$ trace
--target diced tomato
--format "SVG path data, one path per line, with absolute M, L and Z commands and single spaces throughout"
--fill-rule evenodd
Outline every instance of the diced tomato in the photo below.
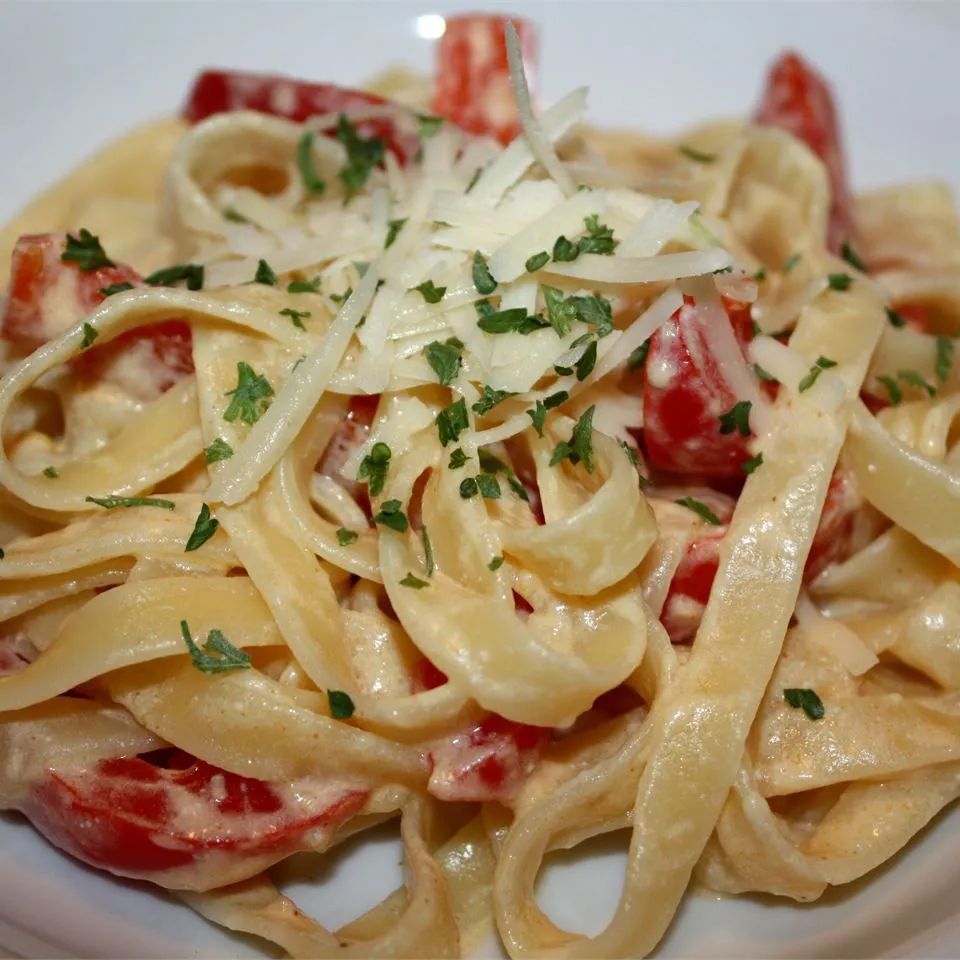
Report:
M 354 111 L 373 106 L 389 105 L 389 101 L 376 95 L 331 84 L 312 83 L 283 76 L 239 71 L 206 70 L 199 75 L 189 93 L 181 115 L 190 122 L 196 123 L 216 114 L 240 110 L 249 110 L 286 118 L 296 122 L 303 122 L 312 116 Z M 356 127 L 362 137 L 379 137 L 403 164 L 419 150 L 419 139 L 414 122 L 404 132 L 390 116 L 357 122 Z M 323 133 L 333 134 L 332 126 Z M 398 113 L 404 108 L 396 106 Z
M 448 679 L 447 675 L 437 667 L 428 658 L 424 657 L 414 665 L 412 687 L 414 692 L 420 692 L 437 688 L 447 683 Z
M 532 89 L 536 72 L 537 37 L 534 25 L 522 19 L 487 15 L 466 14 L 447 18 L 445 31 L 437 46 L 436 84 L 432 110 L 473 134 L 493 137 L 506 144 L 517 136 L 521 129 L 510 81 L 505 39 L 505 27 L 509 18 L 518 32 L 526 76 Z
M 785 52 L 771 67 L 760 103 L 755 113 L 756 123 L 784 129 L 805 143 L 823 162 L 827 171 L 831 193 L 831 204 L 828 231 L 828 247 L 835 252 L 839 252 L 842 242 L 849 237 L 852 223 L 851 202 L 837 112 L 831 90 L 825 80 L 795 52 Z
M 524 780 L 534 768 L 549 737 L 549 729 L 510 721 L 497 714 L 490 714 L 479 723 L 434 747 L 429 754 L 431 769 L 428 791 L 440 800 L 465 802 L 509 801 Z
M 811 581 L 831 564 L 847 559 L 858 546 L 856 533 L 858 515 L 864 504 L 852 473 L 838 469 L 831 478 L 819 525 L 805 566 L 804 581 Z
M 718 417 L 730 410 L 737 401 L 707 347 L 700 325 L 695 319 L 693 302 L 688 299 L 685 305 L 654 333 L 645 363 L 643 380 L 644 424 L 643 438 L 647 460 L 656 467 L 675 473 L 714 478 L 743 477 L 742 463 L 750 458 L 749 437 L 742 436 L 738 430 L 723 435 Z M 742 348 L 754 336 L 748 305 L 724 299 L 727 316 Z
M 163 872 L 203 866 L 215 874 L 221 868 L 229 878 L 244 873 L 237 861 L 250 857 L 252 873 L 262 868 L 263 861 L 274 862 L 310 845 L 309 831 L 319 828 L 334 828 L 360 810 L 368 794 L 361 790 L 343 791 L 317 809 L 288 797 L 297 791 L 283 790 L 277 785 L 228 773 L 185 754 L 173 759 L 179 769 L 162 768 L 138 757 L 101 760 L 94 769 L 51 773 L 35 787 L 23 810 L 36 828 L 52 843 L 91 865 L 122 875 L 164 882 Z M 203 879 L 196 885 L 182 871 L 173 886 L 207 887 Z
M 895 309 L 896 313 L 905 321 L 909 327 L 917 332 L 924 333 L 930 333 L 930 323 L 929 312 L 927 308 L 919 304 L 907 304 L 905 305 L 897 305 Z

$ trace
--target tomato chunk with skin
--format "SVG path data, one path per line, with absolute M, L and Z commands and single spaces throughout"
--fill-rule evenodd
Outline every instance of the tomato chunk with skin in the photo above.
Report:
M 509 76 L 505 37 L 505 29 L 508 19 L 512 21 L 517 31 L 528 84 L 533 87 L 536 70 L 537 39 L 535 25 L 519 18 L 469 14 L 447 18 L 445 31 L 437 46 L 436 81 L 433 109 L 438 115 L 450 120 L 468 132 L 478 135 L 494 137 L 502 143 L 508 143 L 520 133 L 521 128 Z
M 744 477 L 742 464 L 751 457 L 748 437 L 742 436 L 739 430 L 722 434 L 719 417 L 733 408 L 737 400 L 708 349 L 701 330 L 693 315 L 694 305 L 688 298 L 684 306 L 653 334 L 645 363 L 643 383 L 644 420 L 643 440 L 647 459 L 654 466 L 673 473 L 713 478 Z M 748 305 L 724 299 L 727 316 L 742 349 L 754 336 Z
M 837 111 L 831 89 L 825 80 L 796 53 L 787 51 L 770 68 L 763 93 L 754 117 L 758 124 L 780 128 L 801 140 L 819 157 L 826 167 L 831 193 L 831 202 L 828 229 L 828 248 L 838 253 L 843 242 L 851 235 L 852 205 Z
M 325 83 L 312 83 L 283 76 L 230 70 L 205 70 L 195 80 L 182 111 L 183 118 L 194 124 L 216 114 L 233 111 L 250 110 L 301 122 L 318 115 L 346 113 L 372 107 L 394 107 L 398 115 L 405 109 L 373 94 Z M 356 122 L 359 134 L 366 138 L 377 137 L 384 141 L 386 148 L 393 151 L 401 163 L 405 163 L 420 149 L 415 119 L 411 116 L 404 131 L 394 117 L 385 116 Z M 334 129 L 332 125 L 325 133 L 333 135 Z
M 341 789 L 318 791 L 316 802 L 309 802 L 310 788 L 300 783 L 272 784 L 226 772 L 182 753 L 176 760 L 180 768 L 163 768 L 138 757 L 103 760 L 90 770 L 51 772 L 33 789 L 22 811 L 50 842 L 87 863 L 124 876 L 148 879 L 173 888 L 204 889 L 246 877 L 297 851 L 310 848 L 315 838 L 310 832 L 336 828 L 364 806 L 367 791 Z

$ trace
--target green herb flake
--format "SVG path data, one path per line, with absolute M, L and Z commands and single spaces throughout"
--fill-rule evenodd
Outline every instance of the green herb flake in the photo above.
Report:
M 902 369 L 897 372 L 898 379 L 909 385 L 925 391 L 930 398 L 936 395 L 936 387 L 928 382 L 917 372 L 913 370 L 906 370 Z
M 474 172 L 464 192 L 469 194 L 480 178 L 485 167 L 479 166 Z
M 552 259 L 556 262 L 572 262 L 578 258 L 580 251 L 579 246 L 575 243 L 571 242 L 567 237 L 561 235 L 555 241 L 552 252 Z
M 511 332 L 518 332 L 523 324 L 528 319 L 528 314 L 525 308 L 519 307 L 488 313 L 477 320 L 477 326 L 484 332 L 492 334 L 501 334 Z
M 571 376 L 574 372 L 572 368 L 567 367 L 555 364 L 554 367 L 554 371 L 560 376 Z
M 878 375 L 876 379 L 881 383 L 886 390 L 889 396 L 890 403 L 893 407 L 899 405 L 903 399 L 903 390 L 893 377 L 886 375 Z
M 287 284 L 287 292 L 292 294 L 305 293 L 319 293 L 321 289 L 321 280 L 320 276 L 316 276 L 311 280 L 307 281 L 303 280 L 294 280 Z
M 399 581 L 400 585 L 410 588 L 417 589 L 422 589 L 429 586 L 429 582 L 416 577 L 413 573 L 408 572 L 404 578 Z
M 59 478 L 60 474 L 56 467 L 51 465 L 46 467 L 42 472 L 43 476 L 50 479 L 54 479 Z
M 348 546 L 356 542 L 359 537 L 359 532 L 343 527 L 341 527 L 336 532 L 337 539 L 340 546 Z
M 355 710 L 355 706 L 351 697 L 345 691 L 335 690 L 327 690 L 328 704 L 332 718 L 337 719 L 348 719 L 353 716 Z
M 181 264 L 160 269 L 144 278 L 145 283 L 152 286 L 170 286 L 184 280 L 188 289 L 194 291 L 201 289 L 204 281 L 204 266 L 200 264 Z
M 543 295 L 547 312 L 547 320 L 559 337 L 564 337 L 569 333 L 576 318 L 576 311 L 568 302 L 560 289 L 542 284 L 540 288 Z
M 785 274 L 791 272 L 799 263 L 802 257 L 801 253 L 797 252 L 788 257 L 782 266 L 782 270 Z
M 465 400 L 461 398 L 444 408 L 437 416 L 435 421 L 438 427 L 439 440 L 445 448 L 449 443 L 457 441 L 461 432 L 469 427 L 469 422 Z
M 704 152 L 692 147 L 685 145 L 678 146 L 678 151 L 681 155 L 694 162 L 706 164 L 714 163 L 718 159 L 718 154 Z
M 196 520 L 194 528 L 185 546 L 185 552 L 191 552 L 198 549 L 214 535 L 219 526 L 218 520 L 212 517 L 209 506 L 204 503 Z
M 115 266 L 114 262 L 108 258 L 97 236 L 92 235 L 87 229 L 81 228 L 77 237 L 67 233 L 66 247 L 61 255 L 61 261 L 76 263 L 81 272 L 92 272 L 102 268 Z
M 479 251 L 476 251 L 473 258 L 472 275 L 473 282 L 476 289 L 481 295 L 486 296 L 493 293 L 499 284 L 490 272 L 487 261 Z
M 649 352 L 651 341 L 650 337 L 639 346 L 632 351 L 627 360 L 627 367 L 631 372 L 641 367 L 645 364 Z
M 496 390 L 485 384 L 481 398 L 470 407 L 479 417 L 487 413 L 497 405 L 513 395 L 510 391 Z
M 828 369 L 836 366 L 837 362 L 823 356 L 820 356 L 807 374 L 800 382 L 798 386 L 799 392 L 804 392 L 814 385 L 817 380 L 824 369 Z
M 469 499 L 477 495 L 479 491 L 477 480 L 471 476 L 462 480 L 459 486 L 459 492 L 462 499 Z
M 827 278 L 829 289 L 837 291 L 847 291 L 853 282 L 853 278 L 849 274 L 843 273 L 830 273 Z
M 426 573 L 428 577 L 432 577 L 436 567 L 432 545 L 426 525 L 424 525 L 421 532 L 424 549 L 424 561 Z
M 763 463 L 763 455 L 761 451 L 755 456 L 747 460 L 741 462 L 741 468 L 745 474 L 750 475 Z
M 814 720 L 822 719 L 826 713 L 821 699 L 814 690 L 801 688 L 788 688 L 783 691 L 784 699 L 789 706 L 796 709 L 802 709 L 809 719 Z
M 437 133 L 444 122 L 442 117 L 424 114 L 417 114 L 419 126 L 419 136 L 423 139 L 427 139 L 433 136 Z
M 408 218 L 403 218 L 388 221 L 388 228 L 383 249 L 389 249 L 396 239 L 403 227 L 406 223 Z
M 577 380 L 581 382 L 585 380 L 592 372 L 595 367 L 597 358 L 597 341 L 593 340 L 578 360 L 575 367 Z
M 586 230 L 586 236 L 580 238 L 578 242 L 578 253 L 588 253 L 604 255 L 612 255 L 619 242 L 614 238 L 612 228 L 600 223 L 597 214 L 592 214 L 584 218 Z
M 260 284 L 274 286 L 278 284 L 277 276 L 265 259 L 259 259 L 257 268 L 254 278 L 254 282 Z
M 493 557 L 488 564 L 488 568 L 491 572 L 495 572 L 501 568 L 504 562 L 504 558 L 502 555 L 498 555 Z
M 91 346 L 98 336 L 98 331 L 89 322 L 84 322 L 82 327 L 83 333 L 81 344 L 81 349 L 86 349 Z
M 296 164 L 305 190 L 309 193 L 319 196 L 325 189 L 326 183 L 318 174 L 314 163 L 313 148 L 316 134 L 310 131 L 303 134 L 298 142 L 296 154 Z
M 173 501 L 167 499 L 147 497 L 134 497 L 112 496 L 100 498 L 87 496 L 84 501 L 96 504 L 106 509 L 140 507 L 153 507 L 170 510 L 176 509 Z
M 752 364 L 753 371 L 759 380 L 770 382 L 776 382 L 776 378 L 757 363 Z
M 955 344 L 953 339 L 945 336 L 936 336 L 936 375 L 938 380 L 944 383 L 949 379 L 953 366 L 954 360 Z
M 381 505 L 381 509 L 373 518 L 374 522 L 400 533 L 406 532 L 409 526 L 408 520 L 402 509 L 402 505 L 399 500 L 387 500 Z
M 462 449 L 458 447 L 453 450 L 449 459 L 448 468 L 452 470 L 462 468 L 470 458 L 466 455 Z
M 754 273 L 753 278 L 756 282 L 763 282 L 766 278 L 767 273 L 765 268 L 761 267 Z
M 248 363 L 241 361 L 237 363 L 238 373 L 238 386 L 224 395 L 232 398 L 223 416 L 224 420 L 231 422 L 238 420 L 249 425 L 255 424 L 270 404 L 270 399 L 274 394 L 273 388 L 264 376 L 256 373 Z
M 222 438 L 218 437 L 207 447 L 204 450 L 205 463 L 209 465 L 216 462 L 228 459 L 233 456 L 234 452 L 231 446 Z
M 367 181 L 373 168 L 382 161 L 385 150 L 384 141 L 378 137 L 362 138 L 344 114 L 340 114 L 336 129 L 336 138 L 347 150 L 347 165 L 337 174 L 345 189 L 345 202 L 348 202 Z
M 246 224 L 250 222 L 249 219 L 244 216 L 232 206 L 224 209 L 222 212 L 223 217 L 228 221 L 241 224 Z
M 855 269 L 866 274 L 868 270 L 867 266 L 848 241 L 844 241 L 841 246 L 841 257 L 851 266 Z
M 445 294 L 447 289 L 446 287 L 437 287 L 432 280 L 428 280 L 411 289 L 419 291 L 427 304 L 436 304 L 440 302 Z
M 99 293 L 105 298 L 109 297 L 115 294 L 128 291 L 134 289 L 134 285 L 128 282 L 120 282 L 99 289 Z
M 476 478 L 477 487 L 482 497 L 486 499 L 499 499 L 501 496 L 501 489 L 496 476 L 490 473 L 481 473 Z
M 384 487 L 392 455 L 390 447 L 382 441 L 375 442 L 370 451 L 362 460 L 358 470 L 357 481 L 367 480 L 369 493 L 371 497 L 379 496 Z
M 526 260 L 525 265 L 526 272 L 530 273 L 534 273 L 538 271 L 550 261 L 550 254 L 545 250 L 533 255 Z
M 707 523 L 711 525 L 720 525 L 721 521 L 719 519 L 708 506 L 701 501 L 689 496 L 675 500 L 676 503 L 693 511 Z
M 352 295 L 353 291 L 353 287 L 349 287 L 341 294 L 331 293 L 330 298 L 333 302 L 342 307 L 349 299 Z
M 749 421 L 752 405 L 751 401 L 739 401 L 727 412 L 719 416 L 720 428 L 720 433 L 725 435 L 737 432 L 744 437 L 750 436 L 751 431 Z
M 897 328 L 902 328 L 906 326 L 907 322 L 901 315 L 891 308 L 887 307 L 885 310 L 887 318 L 891 325 Z
M 286 308 L 279 311 L 280 316 L 289 316 L 292 322 L 295 327 L 301 330 L 306 329 L 301 320 L 311 317 L 311 311 L 300 311 L 290 308 Z
M 459 339 L 450 338 L 444 342 L 433 341 L 424 348 L 424 354 L 430 366 L 437 375 L 441 385 L 448 386 L 455 380 L 461 369 L 463 344 Z
M 550 461 L 550 467 L 555 465 L 566 459 L 575 465 L 582 462 L 588 473 L 593 473 L 594 467 L 592 441 L 592 424 L 595 411 L 595 405 L 591 405 L 581 416 L 574 427 L 569 442 L 561 442 L 557 444 Z
M 541 400 L 537 400 L 533 409 L 529 409 L 524 412 L 531 418 L 532 424 L 538 435 L 542 438 L 545 421 L 546 411 L 545 405 Z
M 180 624 L 182 636 L 192 661 L 194 667 L 205 673 L 215 674 L 237 669 L 248 669 L 251 665 L 250 656 L 245 652 L 234 647 L 218 629 L 212 629 L 202 647 L 193 640 L 187 621 L 182 620 Z

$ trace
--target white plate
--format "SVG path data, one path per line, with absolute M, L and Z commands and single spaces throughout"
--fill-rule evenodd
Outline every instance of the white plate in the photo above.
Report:
M 956 92 L 960 87 L 960 6 L 941 4 L 621 4 L 516 2 L 510 9 L 542 23 L 542 92 L 547 101 L 584 82 L 591 84 L 592 117 L 599 122 L 666 132 L 711 115 L 744 113 L 755 100 L 766 62 L 787 44 L 804 52 L 833 80 L 841 101 L 850 164 L 858 187 L 934 175 L 960 187 L 960 139 L 956 132 Z M 354 84 L 394 61 L 429 70 L 432 44 L 416 34 L 417 15 L 496 5 L 487 3 L 273 4 L 0 4 L 0 222 L 88 153 L 131 126 L 175 109 L 199 66 L 239 66 Z M 660 956 L 760 957 L 960 956 L 960 893 L 955 866 L 960 860 L 960 811 L 943 816 L 908 852 L 869 879 L 802 907 L 766 898 L 688 899 L 658 952 Z M 257 956 L 254 942 L 228 936 L 148 885 L 119 882 L 59 855 L 15 817 L 0 817 L 0 946 L 28 956 Z M 324 868 L 324 882 L 294 885 L 301 903 L 323 922 L 341 924 L 399 882 L 398 843 L 383 829 L 372 839 L 358 839 Z M 543 878 L 540 900 L 558 921 L 590 933 L 603 927 L 619 890 L 624 843 L 615 837 L 591 844 L 574 865 L 556 861 Z

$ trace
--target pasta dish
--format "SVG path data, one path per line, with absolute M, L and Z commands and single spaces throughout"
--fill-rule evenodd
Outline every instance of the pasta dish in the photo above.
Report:
M 209 70 L 197 77 L 181 115 L 141 127 L 78 168 L 0 232 L 2 353 L 0 388 L 0 809 L 17 811 L 53 845 L 93 867 L 160 885 L 216 924 L 260 937 L 296 957 L 449 957 L 467 955 L 495 928 L 511 957 L 640 957 L 655 949 L 690 887 L 812 900 L 885 864 L 960 793 L 960 394 L 954 336 L 960 328 L 960 227 L 947 187 L 927 181 L 854 195 L 848 187 L 838 115 L 828 84 L 795 53 L 774 62 L 751 119 L 708 122 L 667 139 L 587 126 L 585 87 L 540 110 L 534 97 L 537 36 L 530 22 L 475 15 L 448 18 L 434 81 L 393 70 L 363 90 L 242 72 Z M 295 854 L 316 853 L 397 817 L 405 855 L 405 886 L 343 928 L 326 930 L 280 890 L 275 867 Z M 534 886 L 546 855 L 619 830 L 630 848 L 614 919 L 595 937 L 559 928 L 538 906 Z

